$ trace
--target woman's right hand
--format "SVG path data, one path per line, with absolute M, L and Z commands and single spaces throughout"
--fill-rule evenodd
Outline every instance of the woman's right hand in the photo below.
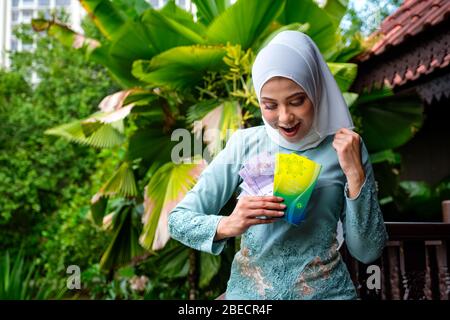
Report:
M 272 223 L 284 215 L 285 204 L 281 203 L 285 199 L 275 196 L 245 196 L 240 198 L 236 206 L 231 215 L 225 217 L 220 220 L 216 232 L 215 241 L 221 240 L 225 238 L 238 236 L 245 232 L 252 225 Z M 266 219 L 256 218 L 261 216 L 266 216 Z

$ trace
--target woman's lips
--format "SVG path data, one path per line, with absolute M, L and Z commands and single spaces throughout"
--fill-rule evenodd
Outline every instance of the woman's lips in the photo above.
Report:
M 279 130 L 282 131 L 283 134 L 288 137 L 292 137 L 296 135 L 300 127 L 300 123 L 298 123 L 293 127 L 292 127 L 289 129 L 287 129 L 281 126 L 279 126 Z

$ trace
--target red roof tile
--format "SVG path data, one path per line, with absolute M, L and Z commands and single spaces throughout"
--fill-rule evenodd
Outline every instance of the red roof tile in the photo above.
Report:
M 450 0 L 406 0 L 396 11 L 385 19 L 380 26 L 380 30 L 371 35 L 369 38 L 381 37 L 371 48 L 356 59 L 358 61 L 365 61 L 376 55 L 380 55 L 391 47 L 400 45 L 405 39 L 416 35 L 428 27 L 436 25 L 448 18 L 450 15 Z
M 378 31 L 369 36 L 369 41 L 375 42 L 370 49 L 353 59 L 359 65 L 357 77 L 351 89 L 360 92 L 365 88 L 370 89 L 384 85 L 392 87 L 401 86 L 410 81 L 419 81 L 420 77 L 430 74 L 436 70 L 445 68 L 450 65 L 450 0 L 406 0 L 397 10 L 383 21 Z

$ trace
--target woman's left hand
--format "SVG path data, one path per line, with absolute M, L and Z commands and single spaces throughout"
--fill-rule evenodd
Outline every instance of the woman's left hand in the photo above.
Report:
M 365 175 L 361 159 L 361 149 L 360 136 L 356 133 L 346 128 L 341 128 L 336 132 L 332 146 L 336 150 L 339 162 L 340 165 L 347 179 L 349 191 L 349 196 L 353 197 L 357 195 L 365 179 Z

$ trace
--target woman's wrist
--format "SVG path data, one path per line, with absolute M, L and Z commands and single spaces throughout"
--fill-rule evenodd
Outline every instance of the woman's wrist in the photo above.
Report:
M 228 237 L 225 230 L 226 230 L 226 224 L 228 217 L 225 216 L 220 220 L 216 230 L 216 235 L 215 233 L 214 241 L 219 241 L 224 239 Z
M 358 195 L 365 180 L 365 175 L 363 170 L 347 175 L 348 194 L 349 198 L 353 198 L 357 196 Z

